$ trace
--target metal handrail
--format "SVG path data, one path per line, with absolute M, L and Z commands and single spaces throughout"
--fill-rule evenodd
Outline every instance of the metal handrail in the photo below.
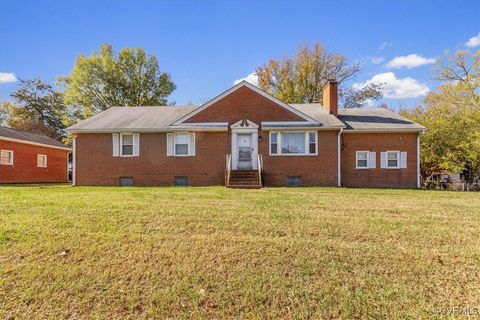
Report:
M 258 166 L 257 164 L 258 169 L 259 183 L 260 186 L 262 186 L 262 178 L 263 162 L 263 158 L 261 154 L 258 154 L 257 156 L 257 160 Z
M 227 154 L 226 157 L 226 162 L 227 178 L 227 182 L 226 182 L 228 186 L 230 180 L 231 164 L 231 154 Z

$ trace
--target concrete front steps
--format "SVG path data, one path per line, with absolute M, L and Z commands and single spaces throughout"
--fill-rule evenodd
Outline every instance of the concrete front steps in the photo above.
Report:
M 235 188 L 254 189 L 258 189 L 262 187 L 260 182 L 258 170 L 232 170 L 230 173 L 230 178 L 227 184 L 227 188 Z

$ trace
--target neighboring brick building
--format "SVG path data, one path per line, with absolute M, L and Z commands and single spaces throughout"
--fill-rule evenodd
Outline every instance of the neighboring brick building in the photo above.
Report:
M 55 183 L 68 181 L 67 165 L 68 153 L 71 151 L 66 146 L 51 138 L 44 136 L 28 133 L 5 127 L 0 126 L 0 183 Z
M 74 185 L 131 185 L 144 186 L 167 185 L 226 185 L 236 187 L 282 186 L 289 185 L 413 188 L 419 185 L 419 165 L 418 161 L 419 135 L 425 128 L 385 109 L 338 109 L 336 82 L 328 82 L 322 104 L 286 104 L 244 81 L 231 88 L 210 101 L 198 107 L 113 107 L 68 129 L 74 136 Z

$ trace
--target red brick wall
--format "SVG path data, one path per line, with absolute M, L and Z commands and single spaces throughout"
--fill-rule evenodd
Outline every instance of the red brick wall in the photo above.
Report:
M 417 133 L 344 133 L 342 136 L 342 181 L 344 186 L 351 187 L 375 187 L 398 188 L 416 188 L 417 178 L 416 166 L 417 158 L 417 149 L 416 143 Z M 407 151 L 407 168 L 403 169 L 380 169 L 381 153 L 390 150 Z M 376 152 L 376 169 L 356 169 L 356 151 L 372 151 Z
M 273 102 L 247 87 L 242 87 L 203 110 L 186 121 L 187 123 L 204 122 L 227 122 L 231 124 L 243 119 L 248 119 L 259 125 L 264 121 L 304 121 L 304 119 Z
M 10 150 L 14 152 L 14 161 L 13 166 L 9 165 L 0 165 L 0 183 L 26 183 L 61 182 L 67 182 L 67 159 L 68 151 L 8 141 L 0 140 L 0 149 L 6 150 Z M 47 168 L 41 168 L 37 167 L 37 154 L 43 154 L 47 155 Z
M 230 153 L 230 142 L 226 132 L 211 132 L 207 133 L 197 132 L 195 136 L 196 142 L 196 156 L 174 157 L 166 155 L 166 133 L 140 133 L 140 155 L 136 157 L 112 157 L 112 134 L 78 134 L 76 140 L 77 153 L 76 158 L 76 185 L 119 185 L 119 176 L 132 176 L 136 186 L 151 186 L 156 185 L 163 186 L 174 185 L 174 176 L 187 176 L 189 185 L 223 185 L 226 154 Z
M 196 132 L 196 155 L 192 157 L 174 157 L 166 156 L 166 133 L 140 133 L 140 157 L 112 157 L 112 134 L 78 134 L 76 140 L 77 155 L 76 159 L 77 185 L 119 185 L 119 178 L 123 176 L 132 176 L 136 186 L 167 185 L 174 185 L 174 176 L 187 176 L 189 184 L 197 186 L 208 185 L 224 185 L 225 162 L 226 154 L 231 154 L 231 138 L 227 132 L 217 133 L 210 132 L 206 133 Z M 314 185 L 337 186 L 337 154 L 336 143 L 337 131 L 320 131 L 318 136 L 319 144 L 319 154 L 315 156 L 269 156 L 269 137 L 268 132 L 261 132 L 263 141 L 259 143 L 259 149 L 264 158 L 265 182 L 267 186 L 277 186 L 286 185 L 288 175 L 301 176 L 302 185 Z
M 135 185 L 145 186 L 154 185 L 174 185 L 174 176 L 187 176 L 191 185 L 224 185 L 225 155 L 231 153 L 231 139 L 229 133 L 202 133 L 196 132 L 196 157 L 166 157 L 166 133 L 140 133 L 140 157 L 112 157 L 112 134 L 78 134 L 77 139 L 77 185 L 118 185 L 120 176 L 133 176 Z M 342 183 L 348 187 L 371 187 L 416 188 L 416 133 L 347 134 L 342 134 Z M 318 131 L 318 156 L 269 156 L 269 133 L 261 130 L 262 141 L 259 145 L 259 152 L 263 155 L 264 165 L 264 181 L 266 186 L 284 186 L 287 182 L 287 176 L 300 176 L 303 186 L 337 186 L 337 131 Z M 389 150 L 408 151 L 407 169 L 380 169 L 380 153 Z M 355 152 L 360 150 L 376 151 L 376 169 L 355 169 Z
M 318 131 L 318 155 L 314 156 L 269 156 L 269 133 L 264 131 L 260 132 L 263 140 L 259 145 L 259 150 L 263 157 L 265 173 L 264 180 L 266 186 L 285 186 L 287 183 L 287 176 L 300 176 L 302 186 L 337 186 L 337 138 L 338 130 L 336 131 Z
M 156 185 L 174 185 L 174 176 L 187 176 L 189 185 L 224 185 L 225 163 L 226 154 L 231 154 L 231 137 L 229 132 L 214 133 L 196 132 L 196 155 L 192 157 L 166 157 L 166 133 L 140 133 L 140 157 L 112 157 L 112 134 L 78 134 L 76 139 L 77 151 L 77 185 L 119 185 L 119 177 L 133 177 L 135 185 L 143 186 Z M 390 187 L 412 188 L 416 186 L 416 134 L 344 134 L 343 141 L 344 149 L 342 153 L 343 165 L 342 173 L 343 181 L 346 186 Z M 309 186 L 337 186 L 337 137 L 338 131 L 318 131 L 318 156 L 269 156 L 269 134 L 265 131 L 260 132 L 263 141 L 259 143 L 259 153 L 263 155 L 264 162 L 265 186 L 283 186 L 287 184 L 287 176 L 300 176 L 302 185 Z M 227 122 L 231 124 L 243 119 L 248 119 L 258 124 L 264 121 L 299 121 L 301 118 L 247 87 L 242 87 L 189 119 L 188 122 Z M 408 151 L 408 168 L 395 170 L 380 169 L 380 152 L 388 150 Z M 363 170 L 355 170 L 355 150 L 368 150 L 377 152 L 377 169 Z

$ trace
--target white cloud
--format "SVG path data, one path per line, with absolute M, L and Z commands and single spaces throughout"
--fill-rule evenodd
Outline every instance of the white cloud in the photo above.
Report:
M 256 86 L 258 86 L 258 75 L 254 72 L 245 77 L 237 80 L 235 80 L 233 84 L 235 85 L 239 83 L 244 80 Z
M 16 75 L 13 73 L 6 73 L 0 72 L 0 83 L 7 83 L 16 82 L 17 80 Z
M 353 86 L 354 89 L 360 89 L 367 85 L 372 84 L 383 84 L 384 86 L 383 93 L 384 97 L 391 99 L 418 98 L 416 97 L 425 96 L 429 92 L 429 88 L 424 84 L 420 83 L 416 80 L 412 78 L 408 77 L 403 78 L 399 79 L 393 72 L 388 72 L 386 73 L 381 73 L 374 76 L 369 80 L 363 83 L 354 83 Z
M 388 42 L 383 42 L 378 48 L 379 51 L 381 51 L 387 48 L 392 46 L 392 43 Z
M 472 48 L 480 45 L 480 33 L 477 33 L 479 34 L 469 39 L 465 44 L 467 47 Z
M 409 55 L 396 57 L 389 61 L 386 66 L 392 68 L 407 68 L 409 69 L 417 67 L 424 65 L 431 64 L 435 63 L 435 58 L 427 58 L 420 56 L 416 54 L 411 54 Z
M 373 64 L 381 64 L 385 59 L 386 58 L 380 57 L 373 57 L 370 59 Z

